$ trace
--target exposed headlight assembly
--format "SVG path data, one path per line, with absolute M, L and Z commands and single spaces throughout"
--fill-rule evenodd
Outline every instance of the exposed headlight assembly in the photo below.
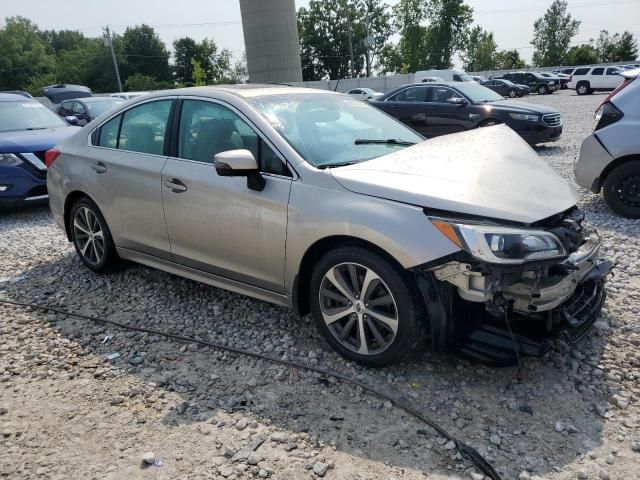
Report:
M 509 113 L 509 116 L 514 119 L 519 120 L 529 121 L 536 122 L 539 120 L 539 116 L 535 115 L 516 113 Z
M 0 166 L 10 167 L 14 167 L 19 165 L 23 163 L 23 162 L 20 158 L 13 154 L 9 153 L 10 154 L 0 154 Z
M 521 264 L 527 262 L 553 259 L 565 257 L 567 253 L 559 238 L 552 233 L 540 230 L 531 230 L 489 225 L 469 224 L 455 222 L 438 218 L 429 218 L 433 225 L 451 241 L 478 259 L 492 264 Z

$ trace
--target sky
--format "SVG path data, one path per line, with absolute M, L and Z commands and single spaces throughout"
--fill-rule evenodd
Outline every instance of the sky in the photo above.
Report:
M 50 0 L 0 0 L 2 17 L 21 15 L 32 20 L 42 29 L 68 29 L 79 30 L 89 36 L 98 36 L 105 25 L 109 25 L 114 32 L 121 33 L 129 26 L 144 23 L 152 25 L 170 49 L 174 39 L 186 36 L 199 40 L 206 37 L 213 38 L 220 47 L 230 49 L 235 57 L 242 58 L 244 45 L 239 4 L 238 0 L 117 0 L 67 0 L 55 4 Z M 518 49 L 525 60 L 530 61 L 533 51 L 530 45 L 534 21 L 542 15 L 553 0 L 466 0 L 474 8 L 474 21 L 485 29 L 493 32 L 499 49 Z M 569 0 L 569 12 L 583 23 L 573 43 L 583 43 L 598 36 L 600 30 L 605 29 L 611 33 L 629 30 L 640 42 L 640 0 Z M 309 0 L 296 0 L 296 7 L 308 6 Z M 389 4 L 394 5 L 399 0 L 385 0 Z

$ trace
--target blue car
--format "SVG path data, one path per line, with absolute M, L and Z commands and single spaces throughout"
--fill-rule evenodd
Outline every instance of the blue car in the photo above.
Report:
M 0 208 L 43 202 L 47 200 L 45 152 L 55 145 L 78 131 L 79 127 L 70 126 L 53 112 L 37 101 L 20 95 L 8 93 L 0 93 Z

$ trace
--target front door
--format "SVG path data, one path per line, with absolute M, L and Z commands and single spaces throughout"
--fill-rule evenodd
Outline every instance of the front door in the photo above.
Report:
M 428 115 L 426 102 L 427 86 L 411 86 L 400 91 L 396 94 L 385 101 L 378 103 L 379 107 L 392 116 L 424 136 L 428 137 Z
M 462 97 L 461 94 L 449 87 L 441 85 L 429 86 L 429 92 L 427 93 L 428 125 L 427 130 L 429 138 L 430 137 L 459 132 L 466 130 L 472 127 L 474 123 L 473 120 L 478 115 L 472 113 L 469 105 L 463 105 L 450 103 L 451 98 Z M 470 115 L 477 115 L 471 118 Z
M 85 179 L 88 189 L 107 221 L 117 246 L 168 259 L 170 255 L 169 243 L 162 206 L 161 173 L 166 161 L 164 150 L 168 122 L 173 103 L 173 99 L 162 99 L 144 103 L 133 107 L 102 125 L 96 132 L 92 141 L 94 148 L 88 148 L 88 160 L 85 170 Z
M 194 99 L 184 99 L 180 108 L 179 131 L 175 157 L 169 158 L 162 173 L 162 193 L 166 224 L 168 229 L 173 260 L 183 265 L 279 293 L 284 292 L 284 271 L 288 200 L 292 181 L 291 171 L 265 139 L 261 137 L 239 113 L 220 103 Z M 251 151 L 257 159 L 267 183 L 263 191 L 248 189 L 246 177 L 223 177 L 218 175 L 213 164 L 215 154 L 234 149 L 246 149 Z

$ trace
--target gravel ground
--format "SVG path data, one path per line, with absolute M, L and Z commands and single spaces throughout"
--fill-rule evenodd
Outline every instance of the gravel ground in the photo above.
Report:
M 42 478 L 63 479 L 212 478 L 337 479 L 448 478 L 483 479 L 468 462 L 457 457 L 451 445 L 399 409 L 353 387 L 325 377 L 146 334 L 0 305 L 0 477 L 10 479 Z M 94 275 L 83 266 L 45 208 L 0 214 L 0 298 L 36 302 L 214 341 L 303 363 L 336 369 L 413 404 L 457 437 L 481 451 L 507 479 L 640 479 L 640 408 L 640 351 L 639 302 L 640 223 L 613 216 L 599 197 L 582 190 L 581 205 L 604 239 L 604 253 L 619 263 L 609 284 L 607 304 L 591 335 L 573 349 L 559 343 L 544 359 L 527 359 L 519 376 L 515 369 L 490 370 L 450 356 L 434 356 L 425 351 L 395 368 L 372 370 L 344 361 L 321 340 L 307 318 L 301 321 L 285 309 L 132 264 L 107 275 Z M 572 183 L 571 165 L 582 140 L 592 129 L 592 113 L 603 95 L 581 97 L 567 91 L 544 97 L 531 96 L 527 101 L 557 106 L 564 117 L 565 131 L 561 141 L 537 149 L 546 161 Z M 121 356 L 109 361 L 105 357 L 115 351 Z

